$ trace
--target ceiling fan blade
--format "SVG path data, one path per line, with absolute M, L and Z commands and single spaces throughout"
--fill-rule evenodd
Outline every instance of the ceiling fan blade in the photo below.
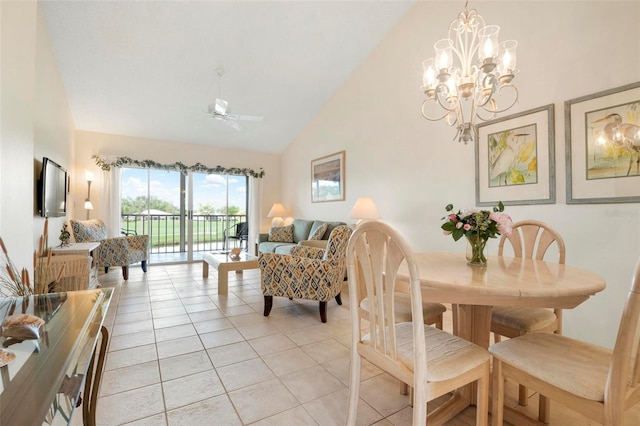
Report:
M 228 125 L 238 131 L 240 131 L 244 130 L 244 127 L 238 123 L 237 122 L 224 119 L 223 121 Z
M 263 120 L 264 118 L 263 116 L 245 115 L 239 115 L 238 118 L 238 120 L 247 121 L 253 121 L 258 122 Z
M 246 115 L 232 114 L 227 114 L 226 117 L 228 119 L 237 121 L 241 120 L 242 121 L 261 121 L 265 118 L 261 116 Z

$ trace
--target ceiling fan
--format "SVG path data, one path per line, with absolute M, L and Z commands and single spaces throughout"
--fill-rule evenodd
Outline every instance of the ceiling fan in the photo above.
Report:
M 224 69 L 220 67 L 215 70 L 218 76 L 218 98 L 216 98 L 214 103 L 208 105 L 207 112 L 210 116 L 210 118 L 218 120 L 223 122 L 236 130 L 240 131 L 245 128 L 238 121 L 262 121 L 264 117 L 260 116 L 249 115 L 229 114 L 229 102 L 221 98 L 220 84 L 221 78 L 224 73 Z

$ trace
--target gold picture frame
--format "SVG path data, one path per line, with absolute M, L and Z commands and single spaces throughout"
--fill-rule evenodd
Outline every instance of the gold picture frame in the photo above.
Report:
M 311 201 L 314 203 L 320 202 L 345 201 L 345 151 L 340 151 L 311 161 Z

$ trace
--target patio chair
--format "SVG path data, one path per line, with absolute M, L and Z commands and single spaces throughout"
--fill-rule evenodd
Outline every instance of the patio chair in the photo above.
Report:
M 243 248 L 243 242 L 245 250 L 246 250 L 248 246 L 248 222 L 240 222 L 224 230 L 223 246 L 223 250 L 229 247 L 229 240 L 235 240 L 239 242 L 240 248 Z

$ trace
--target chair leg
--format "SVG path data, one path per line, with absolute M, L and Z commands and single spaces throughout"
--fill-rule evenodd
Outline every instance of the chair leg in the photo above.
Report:
M 401 396 L 402 395 L 408 395 L 409 393 L 409 385 L 405 383 L 400 381 L 399 384 L 399 388 Z M 412 401 L 410 398 L 410 405 L 412 405 Z
M 266 296 L 265 294 L 264 299 L 264 315 L 265 317 L 269 315 L 272 308 L 273 302 L 273 296 Z
M 144 273 L 148 272 L 147 271 L 147 260 L 143 260 L 141 263 L 141 267 Z
M 327 322 L 327 302 L 320 301 L 319 304 L 319 310 L 322 324 Z
M 342 305 L 341 293 L 338 293 L 335 297 L 335 299 L 338 305 Z
M 477 382 L 477 395 L 476 418 L 476 426 L 488 426 L 489 397 L 490 389 L 490 368 L 489 361 L 487 360 L 484 367 L 484 374 Z
M 437 320 L 435 323 L 435 327 L 441 330 L 443 330 L 443 314 L 439 315 Z
M 128 266 L 122 266 L 122 272 L 123 278 L 124 280 L 128 280 L 128 274 L 129 270 Z
M 356 347 L 353 347 L 351 351 L 350 383 L 349 387 L 348 410 L 346 424 L 348 426 L 352 426 L 356 425 L 357 415 L 357 411 L 359 400 L 361 359 Z
M 105 274 L 108 273 L 109 267 L 104 267 Z
M 500 360 L 494 357 L 493 359 L 492 386 L 492 408 L 491 412 L 492 416 L 492 426 L 503 426 L 504 404 L 504 378 L 502 372 L 502 364 Z

